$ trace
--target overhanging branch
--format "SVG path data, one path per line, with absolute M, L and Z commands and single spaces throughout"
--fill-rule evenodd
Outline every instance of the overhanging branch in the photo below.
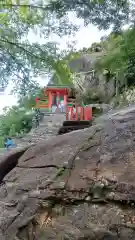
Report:
M 5 4 L 1 3 L 0 6 L 1 7 L 6 8 L 6 7 L 10 8 L 8 7 L 12 8 L 16 8 L 17 6 L 17 8 L 20 7 L 31 8 L 44 10 L 44 11 L 48 9 L 42 6 L 27 4 Z
M 30 56 L 36 58 L 38 58 L 40 60 L 47 60 L 45 58 L 41 57 L 38 56 L 33 54 L 33 53 L 29 51 L 25 48 L 24 49 L 23 44 L 17 43 L 7 40 L 9 39 L 4 39 L 2 38 L 1 37 L 0 42 L 8 43 L 8 44 L 16 46 L 16 47 L 26 53 Z

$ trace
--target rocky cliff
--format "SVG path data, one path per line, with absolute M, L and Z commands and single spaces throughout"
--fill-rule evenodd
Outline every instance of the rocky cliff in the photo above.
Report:
M 100 91 L 103 95 L 104 96 L 109 99 L 110 98 L 115 94 L 115 83 L 112 79 L 112 77 L 108 76 L 108 72 L 99 70 L 96 68 L 95 67 L 95 63 L 105 54 L 102 52 L 93 52 L 95 53 L 87 54 L 83 54 L 79 57 L 72 60 L 71 61 L 69 64 L 71 71 L 75 72 L 74 73 L 74 83 L 76 87 L 81 86 L 84 91 L 89 89 L 94 90 Z
M 30 147 L 26 147 L 20 150 L 11 152 L 1 158 L 0 163 L 0 183 L 0 239 L 3 240 L 57 240 L 87 240 L 122 240 L 135 240 L 135 211 L 134 207 L 135 201 L 135 162 L 134 158 L 135 152 L 135 109 L 127 109 L 119 114 L 108 115 L 109 119 L 105 118 L 99 119 L 98 123 L 90 128 L 55 137 L 50 140 L 43 141 Z

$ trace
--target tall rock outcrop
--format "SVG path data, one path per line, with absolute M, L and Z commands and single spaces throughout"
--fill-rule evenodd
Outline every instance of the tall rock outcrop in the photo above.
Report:
M 113 77 L 109 75 L 109 72 L 104 69 L 105 70 L 100 70 L 95 67 L 96 62 L 101 59 L 104 55 L 104 50 L 99 48 L 98 51 L 93 52 L 86 54 L 87 53 L 82 53 L 81 52 L 79 56 L 76 56 L 69 60 L 68 65 L 73 75 L 73 85 L 78 89 L 85 93 L 85 92 L 89 90 L 93 91 L 100 92 L 105 98 L 110 100 L 114 95 L 116 92 L 115 79 L 113 79 Z M 55 75 L 50 79 L 50 80 L 48 84 L 56 84 Z
M 102 72 L 96 69 L 95 66 L 96 61 L 100 59 L 105 54 L 102 52 L 93 52 L 95 53 L 87 54 L 83 54 L 79 57 L 70 61 L 69 65 L 71 70 L 74 72 L 74 83 L 76 87 L 81 86 L 85 90 L 91 89 L 99 91 L 103 94 L 103 96 L 110 98 L 114 95 L 115 91 L 115 84 L 114 79 L 112 82 L 112 79 L 108 77 L 108 73 L 105 71 Z
M 50 140 L 43 141 L 33 146 L 7 154 L 6 156 L 1 156 L 0 165 L 0 175 L 2 174 L 0 189 L 0 239 L 3 240 L 57 240 L 87 240 L 135 240 L 135 157 L 135 110 L 128 109 L 120 114 L 109 116 L 110 120 L 104 119 L 97 124 L 90 128 L 55 137 Z M 10 162 L 10 168 L 7 166 Z

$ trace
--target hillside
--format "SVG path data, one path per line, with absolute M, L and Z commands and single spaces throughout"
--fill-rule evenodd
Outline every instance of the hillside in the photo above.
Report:
M 85 103 L 110 103 L 114 107 L 118 105 L 126 105 L 134 101 L 134 97 L 132 98 L 133 93 L 135 84 L 135 70 L 134 65 L 135 48 L 133 43 L 134 41 L 135 31 L 134 27 L 127 30 L 121 31 L 117 33 L 113 32 L 108 36 L 103 37 L 99 43 L 94 43 L 88 48 L 81 49 L 80 51 L 73 51 L 64 57 L 59 63 L 59 68 L 62 70 L 54 74 L 51 80 L 52 83 L 68 84 L 72 82 L 78 90 L 79 88 L 82 95 L 82 99 L 84 98 Z

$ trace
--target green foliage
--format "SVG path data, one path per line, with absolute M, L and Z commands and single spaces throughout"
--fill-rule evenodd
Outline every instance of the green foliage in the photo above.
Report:
M 0 148 L 3 148 L 4 144 L 4 136 L 0 136 Z
M 8 136 L 13 137 L 20 136 L 20 135 L 28 133 L 32 127 L 32 120 L 35 114 L 33 110 L 33 109 L 35 105 L 35 97 L 37 96 L 41 97 L 43 96 L 43 92 L 42 89 L 37 89 L 34 93 L 34 91 L 27 96 L 21 97 L 18 102 L 18 105 L 10 108 L 6 107 L 4 110 L 4 112 L 0 117 L 0 147 L 3 147 L 4 141 L 4 137 Z
M 120 84 L 118 85 L 127 87 L 126 86 L 131 87 L 129 86 L 135 85 L 135 44 L 134 40 L 135 36 L 135 28 L 132 28 L 122 32 L 118 35 L 111 34 L 106 40 L 102 42 L 102 44 L 104 48 L 105 55 L 97 64 L 97 68 L 104 69 L 108 69 L 112 75 L 115 75 Z
M 27 92 L 29 93 L 25 96 L 23 96 L 20 92 L 20 97 L 18 102 L 20 107 L 25 108 L 23 109 L 29 110 L 35 107 L 35 100 L 36 96 L 41 97 L 45 96 L 44 95 L 43 90 L 41 88 L 37 88 L 37 89 Z
M 52 82 L 55 84 L 71 84 L 72 82 L 72 74 L 68 66 L 68 62 L 63 59 L 64 60 L 60 60 L 56 62 L 56 67 L 52 78 L 51 81 Z
M 57 71 L 57 62 L 61 55 L 56 43 L 48 41 L 51 34 L 56 34 L 60 36 L 64 35 L 69 34 L 77 28 L 70 23 L 69 25 L 69 20 L 64 17 L 57 21 L 56 15 L 48 10 L 45 11 L 45 6 L 41 6 L 37 1 L 37 5 L 30 5 L 29 0 L 22 1 L 18 0 L 13 2 L 9 0 L 5 1 L 0 1 L 0 8 L 1 11 L 0 16 L 0 80 L 0 85 L 5 86 L 12 80 L 15 84 L 18 92 L 21 88 L 21 93 L 26 94 L 29 89 L 33 88 L 35 82 L 33 79 L 33 75 L 38 76 L 43 73 L 45 74 L 54 70 Z M 41 37 L 45 39 L 45 44 L 40 44 L 37 42 L 31 44 L 28 40 L 28 34 L 32 32 L 37 33 Z
M 26 110 L 24 110 L 18 107 L 12 107 L 12 108 L 8 110 L 4 116 L 2 116 L 3 119 L 0 124 L 1 133 L 2 137 L 3 135 L 7 135 L 12 137 L 15 136 L 23 131 L 25 133 L 29 131 L 31 129 L 32 125 L 32 114 L 27 115 L 26 112 Z
M 55 84 L 59 84 L 63 85 L 64 84 L 68 85 L 69 83 L 69 85 L 73 83 L 73 73 L 70 68 L 69 64 L 71 60 L 75 59 L 80 56 L 80 52 L 75 52 L 77 51 L 73 52 L 73 51 L 68 54 L 62 59 L 56 62 L 56 68 L 53 75 L 51 79 L 51 82 Z
M 130 10 L 129 7 L 129 1 L 125 0 L 91 0 L 93 1 L 87 0 L 73 0 L 75 1 L 69 0 L 57 0 L 55 1 L 51 0 L 49 5 L 48 6 L 48 7 L 51 11 L 56 12 L 58 17 L 60 18 L 66 14 L 67 12 L 72 11 L 76 12 L 78 18 L 83 18 L 85 22 L 86 25 L 90 23 L 92 23 L 96 25 L 101 29 L 107 29 L 111 26 L 113 26 L 113 30 L 116 31 L 120 30 L 121 25 L 125 23 L 128 19 Z

